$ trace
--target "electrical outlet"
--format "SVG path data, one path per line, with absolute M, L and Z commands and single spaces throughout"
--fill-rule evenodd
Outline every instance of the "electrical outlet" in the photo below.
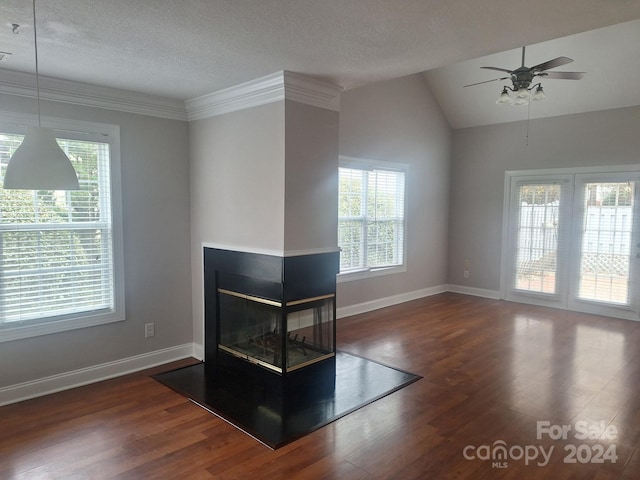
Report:
M 146 323 L 145 326 L 145 338 L 149 338 L 154 336 L 155 332 L 155 330 L 154 323 Z
M 469 270 L 464 270 L 463 274 L 464 278 L 469 278 L 469 272 L 470 274 Z

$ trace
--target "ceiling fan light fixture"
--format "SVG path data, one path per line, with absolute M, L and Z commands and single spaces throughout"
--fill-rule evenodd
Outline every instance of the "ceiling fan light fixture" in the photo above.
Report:
M 529 104 L 529 97 L 515 97 L 517 98 L 513 101 L 512 105 L 517 106 L 524 106 Z
M 543 100 L 546 96 L 541 85 L 538 85 L 535 91 L 531 97 L 532 101 L 538 101 Z
M 479 68 L 508 73 L 508 76 L 502 77 L 464 85 L 464 88 L 496 81 L 502 81 L 510 79 L 513 86 L 503 86 L 503 90 L 496 102 L 498 104 L 525 105 L 529 105 L 530 101 L 540 101 L 546 97 L 541 83 L 532 84 L 537 77 L 541 77 L 545 79 L 559 79 L 580 80 L 585 74 L 585 72 L 571 72 L 549 71 L 548 70 L 573 62 L 572 58 L 564 57 L 558 57 L 531 67 L 525 66 L 525 48 L 523 45 L 522 50 L 522 65 L 514 70 L 504 68 L 489 66 L 483 66 Z M 510 96 L 509 91 L 515 92 L 513 96 Z
M 508 87 L 504 86 L 502 92 L 499 97 L 496 101 L 497 104 L 509 104 L 513 102 L 513 100 L 510 96 L 508 92 Z

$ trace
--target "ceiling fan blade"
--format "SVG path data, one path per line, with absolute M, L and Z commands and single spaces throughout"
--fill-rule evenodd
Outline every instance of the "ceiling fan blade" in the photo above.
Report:
M 583 78 L 586 72 L 542 72 L 537 76 L 541 76 L 550 79 L 565 79 L 578 80 Z
M 532 71 L 539 72 L 554 68 L 565 65 L 569 63 L 573 62 L 573 59 L 562 56 L 564 57 L 559 57 L 537 65 L 531 68 Z
M 481 84 L 488 83 L 496 81 L 499 81 L 511 78 L 509 77 L 501 77 L 503 78 L 498 78 L 480 82 L 475 83 L 466 85 L 463 86 L 466 87 L 473 86 Z
M 479 68 L 494 70 L 510 73 L 512 73 L 512 70 L 505 69 L 503 68 L 487 66 L 483 66 Z

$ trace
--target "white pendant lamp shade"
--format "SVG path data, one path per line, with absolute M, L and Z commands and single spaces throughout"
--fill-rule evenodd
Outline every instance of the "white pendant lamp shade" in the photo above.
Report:
M 4 178 L 4 189 L 53 190 L 79 190 L 79 183 L 76 173 L 69 159 L 59 146 L 51 129 L 39 127 L 29 127 L 22 143 L 11 158 L 7 167 Z
M 41 126 L 39 79 L 36 9 L 35 0 L 32 0 L 33 12 L 33 24 L 35 60 L 36 94 L 38 113 L 38 127 L 29 127 L 22 143 L 14 153 L 10 160 L 5 173 L 3 188 L 8 189 L 49 190 L 79 190 L 78 178 L 70 160 L 57 143 L 52 130 Z

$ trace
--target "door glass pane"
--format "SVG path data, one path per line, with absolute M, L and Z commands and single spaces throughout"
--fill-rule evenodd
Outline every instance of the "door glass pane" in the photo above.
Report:
M 634 194 L 634 184 L 630 183 L 585 183 L 584 212 L 582 224 L 582 247 L 580 255 L 578 298 L 614 304 L 626 305 L 630 304 L 629 293 L 629 270 L 632 251 L 633 204 Z
M 557 269 L 558 234 L 561 185 L 556 183 L 550 184 L 522 184 L 517 187 L 518 214 L 515 271 L 513 287 L 518 290 L 551 294 L 555 294 L 557 290 L 556 274 Z

